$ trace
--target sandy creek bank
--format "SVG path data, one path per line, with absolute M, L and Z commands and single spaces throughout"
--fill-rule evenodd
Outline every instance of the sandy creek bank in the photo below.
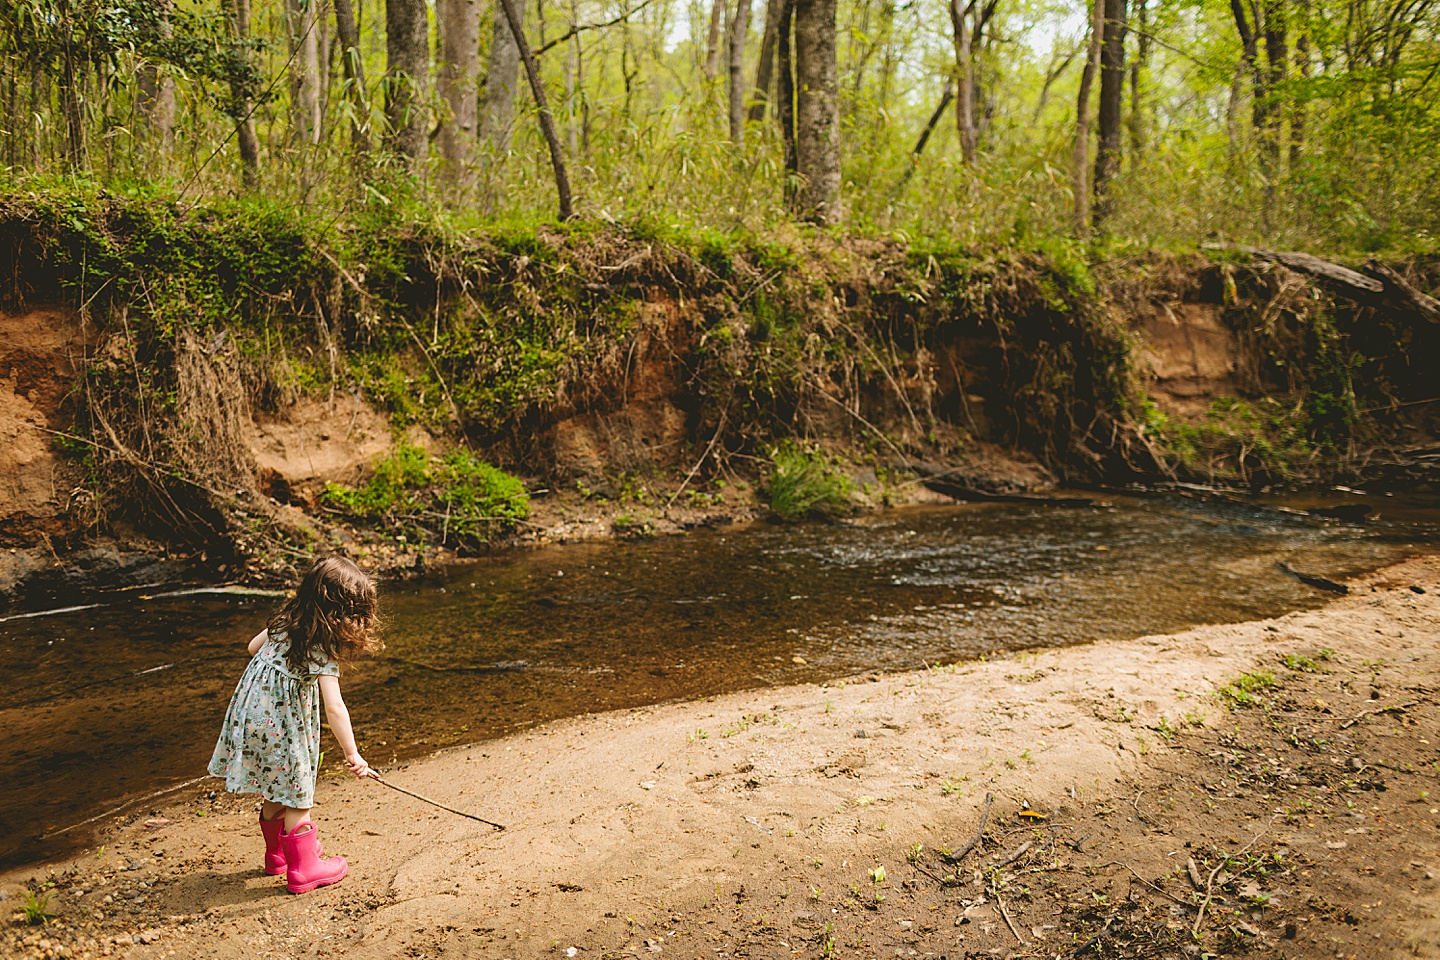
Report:
M 1 933 L 5 956 L 376 957 L 1198 956 L 1202 953 L 1308 957 L 1440 956 L 1440 710 L 1434 702 L 1440 656 L 1440 557 L 1414 560 L 1355 581 L 1350 596 L 1308 613 L 901 674 L 752 692 L 560 721 L 521 735 L 448 751 L 386 773 L 395 783 L 509 824 L 502 834 L 368 784 L 337 777 L 320 785 L 317 817 L 327 849 L 350 857 L 353 872 L 339 886 L 294 898 L 261 872 L 253 802 L 204 795 L 132 811 L 105 830 L 103 845 L 69 861 L 0 877 L 12 908 L 28 884 L 53 883 L 56 918 L 42 929 L 9 922 Z M 994 794 L 983 843 L 954 869 L 940 857 L 974 837 L 987 793 Z

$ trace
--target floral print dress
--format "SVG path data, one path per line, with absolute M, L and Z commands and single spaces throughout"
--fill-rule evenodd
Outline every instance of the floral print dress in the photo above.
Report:
M 320 759 L 320 717 L 321 699 L 318 677 L 340 675 L 335 661 L 311 662 L 304 677 L 296 673 L 284 659 L 289 645 L 283 632 L 267 638 L 246 669 L 229 704 L 222 730 L 208 769 L 211 775 L 225 780 L 226 790 L 233 793 L 256 793 L 273 802 L 297 809 L 311 808 Z

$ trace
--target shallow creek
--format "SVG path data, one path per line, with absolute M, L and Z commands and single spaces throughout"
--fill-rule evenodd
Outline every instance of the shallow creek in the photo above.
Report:
M 378 766 L 560 717 L 756 687 L 822 681 L 874 670 L 897 671 L 1037 646 L 1061 646 L 1270 616 L 1326 603 L 1327 595 L 1277 574 L 1276 561 L 1335 578 L 1370 570 L 1440 544 L 1440 508 L 1370 497 L 1382 519 L 1360 525 L 1234 505 L 1205 505 L 1182 499 L 1114 497 L 1104 510 L 996 504 L 914 508 L 871 515 L 852 524 L 750 525 L 646 542 L 581 544 L 510 553 L 451 568 L 440 577 L 384 587 L 387 649 L 376 658 L 346 668 L 344 688 L 364 754 Z M 162 597 L 157 589 L 71 612 L 0 619 L 0 774 L 0 863 L 14 864 L 62 854 L 90 839 L 84 827 L 40 843 L 39 835 L 105 812 L 126 801 L 203 774 L 229 696 L 245 664 L 244 643 L 262 627 L 276 599 L 202 594 Z M 123 812 L 146 814 L 151 805 L 141 801 Z M 213 780 L 188 789 L 217 789 Z

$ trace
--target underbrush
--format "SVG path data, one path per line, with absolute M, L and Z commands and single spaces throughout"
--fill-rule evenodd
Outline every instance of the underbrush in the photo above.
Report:
M 242 554 L 269 549 L 280 565 L 315 548 L 314 531 L 292 530 L 260 493 L 246 431 L 254 413 L 281 415 L 303 397 L 354 397 L 383 410 L 397 433 L 420 425 L 458 453 L 434 461 L 404 449 L 359 488 L 331 488 L 325 504 L 352 517 L 428 525 L 441 538 L 480 539 L 524 519 L 522 495 L 489 462 L 545 476 L 554 468 L 550 428 L 572 417 L 606 418 L 623 409 L 641 387 L 665 392 L 685 413 L 686 436 L 645 464 L 601 464 L 602 470 L 671 469 L 674 451 L 693 448 L 696 483 L 720 477 L 731 459 L 774 462 L 771 497 L 780 516 L 834 515 L 849 508 L 844 477 L 791 441 L 803 437 L 873 454 L 882 469 L 962 454 L 969 437 L 1027 450 L 1064 481 L 1121 483 L 1181 464 L 1189 471 L 1282 477 L 1316 449 L 1333 453 L 1364 428 L 1372 398 L 1407 398 L 1426 381 L 1419 364 L 1430 348 L 1411 338 L 1416 364 L 1386 358 L 1401 349 L 1358 323 L 1345 326 L 1295 288 L 1258 273 L 1238 275 L 1227 310 L 1259 364 L 1252 391 L 1304 397 L 1298 410 L 1262 400 L 1218 404 L 1202 424 L 1162 423 L 1138 387 L 1135 338 L 1107 303 L 1107 276 L 1091 249 L 1057 239 L 976 247 L 941 238 L 841 237 L 788 224 L 727 232 L 638 217 L 631 222 L 501 223 L 469 233 L 400 190 L 390 190 L 337 224 L 259 197 L 194 205 L 157 194 L 121 196 L 82 186 L 53 186 L 0 195 L 0 258 L 15 268 L 0 297 L 6 309 L 65 304 L 79 311 L 96 345 L 69 402 L 74 425 L 65 441 L 94 528 L 126 524 L 210 550 L 223 541 Z
M 854 483 L 842 473 L 832 460 L 819 451 L 805 449 L 794 443 L 781 443 L 770 451 L 770 469 L 765 488 L 773 512 L 782 519 L 792 521 L 813 517 L 831 518 L 853 511 L 851 497 L 855 490 Z
M 322 500 L 353 518 L 376 520 L 418 531 L 438 531 L 442 545 L 452 538 L 460 542 L 486 542 L 506 532 L 529 517 L 529 498 L 520 479 L 476 458 L 471 452 L 460 448 L 440 457 L 432 457 L 418 447 L 402 444 L 392 455 L 376 462 L 371 478 L 359 488 L 329 482 Z

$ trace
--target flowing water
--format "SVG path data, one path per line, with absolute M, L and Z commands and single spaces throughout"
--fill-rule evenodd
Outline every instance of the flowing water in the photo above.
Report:
M 1066 509 L 1000 504 L 915 508 L 877 514 L 850 525 L 754 525 L 645 542 L 584 544 L 515 552 L 451 568 L 438 578 L 385 586 L 387 650 L 372 660 L 346 668 L 344 687 L 364 755 L 377 766 L 569 715 L 758 687 L 824 680 L 872 670 L 897 671 L 1029 647 L 1067 645 L 1263 617 L 1326 603 L 1326 595 L 1277 574 L 1276 561 L 1334 578 L 1371 570 L 1440 543 L 1437 506 L 1376 499 L 1382 519 L 1364 524 L 1324 521 L 1243 506 L 1120 497 L 1107 509 Z M 38 836 L 204 772 L 229 695 L 246 662 L 244 643 L 262 627 L 276 599 L 198 594 L 164 597 L 131 594 L 90 608 L 0 621 L 0 730 L 0 864 L 61 854 L 88 839 L 84 828 L 41 842 Z

